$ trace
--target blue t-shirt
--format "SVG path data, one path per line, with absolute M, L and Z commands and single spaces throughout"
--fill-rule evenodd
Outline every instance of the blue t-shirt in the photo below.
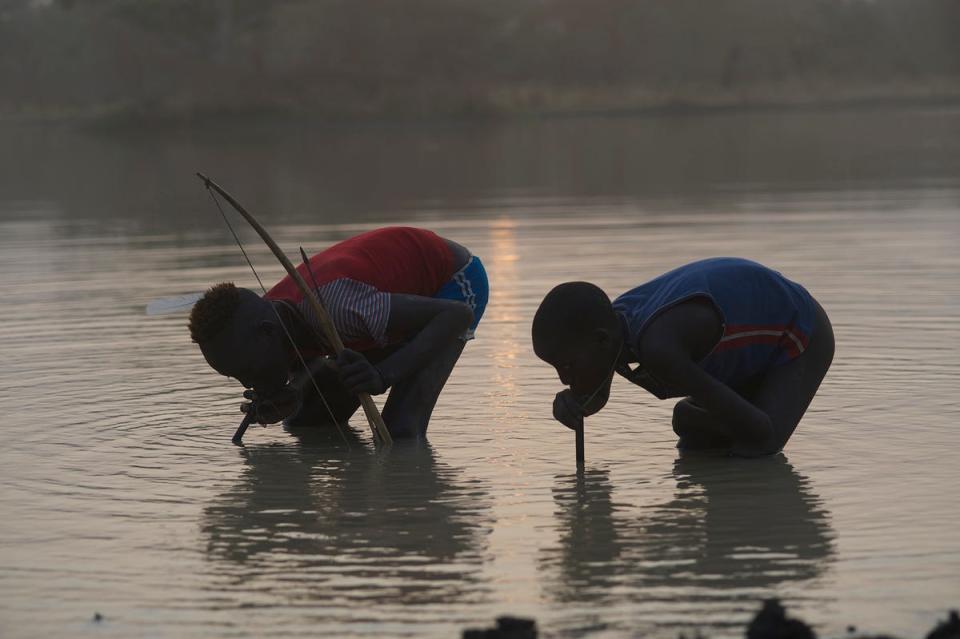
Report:
M 707 372 L 728 385 L 734 386 L 800 355 L 806 348 L 812 334 L 815 319 L 814 300 L 803 287 L 761 264 L 740 258 L 721 257 L 702 260 L 679 267 L 625 293 L 614 300 L 613 307 L 625 322 L 628 335 L 628 345 L 636 355 L 643 331 L 652 319 L 665 310 L 681 302 L 698 297 L 709 299 L 720 314 L 724 332 L 712 351 L 698 363 Z

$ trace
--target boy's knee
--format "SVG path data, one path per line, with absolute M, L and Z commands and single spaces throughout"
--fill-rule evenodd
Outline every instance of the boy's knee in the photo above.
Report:
M 698 413 L 703 411 L 699 408 L 688 398 L 681 400 L 674 406 L 672 420 L 672 426 L 674 431 L 678 436 L 683 437 L 690 433 L 694 428 L 692 423 Z
M 426 429 L 421 427 L 419 423 L 416 423 L 414 420 L 404 419 L 392 420 L 386 424 L 391 435 L 394 439 L 405 440 L 417 439 L 423 435 Z
M 728 448 L 731 444 L 731 440 L 726 436 L 714 430 L 715 426 L 712 419 L 708 413 L 689 398 L 685 398 L 674 405 L 672 424 L 675 433 L 679 439 L 677 447 L 684 450 Z

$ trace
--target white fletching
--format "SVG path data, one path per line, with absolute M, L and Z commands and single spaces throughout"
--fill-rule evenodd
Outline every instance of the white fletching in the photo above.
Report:
M 151 302 L 146 306 L 146 314 L 149 316 L 182 312 L 189 311 L 198 300 L 202 297 L 205 293 L 199 292 L 171 297 L 158 299 Z

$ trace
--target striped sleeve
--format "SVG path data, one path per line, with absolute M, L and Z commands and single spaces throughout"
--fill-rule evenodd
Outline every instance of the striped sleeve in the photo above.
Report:
M 370 285 L 347 278 L 340 278 L 320 286 L 317 290 L 321 301 L 329 314 L 344 344 L 349 347 L 385 346 L 387 342 L 386 330 L 390 309 L 390 296 Z M 301 304 L 301 310 L 311 323 L 318 327 L 317 320 L 309 305 Z

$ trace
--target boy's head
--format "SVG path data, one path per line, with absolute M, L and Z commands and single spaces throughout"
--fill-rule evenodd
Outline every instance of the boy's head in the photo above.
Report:
M 271 303 L 250 290 L 236 287 L 231 283 L 221 283 L 210 288 L 191 310 L 189 326 L 192 340 L 198 344 L 205 359 L 218 373 L 235 378 L 248 388 L 255 388 L 262 392 L 278 388 L 286 383 L 291 359 L 286 337 Z
M 622 345 L 622 338 L 619 320 L 608 297 L 599 287 L 587 282 L 568 282 L 557 286 L 548 293 L 535 314 L 532 329 L 533 346 L 536 355 L 556 368 L 562 383 L 568 385 L 575 394 L 590 395 L 606 380 Z

